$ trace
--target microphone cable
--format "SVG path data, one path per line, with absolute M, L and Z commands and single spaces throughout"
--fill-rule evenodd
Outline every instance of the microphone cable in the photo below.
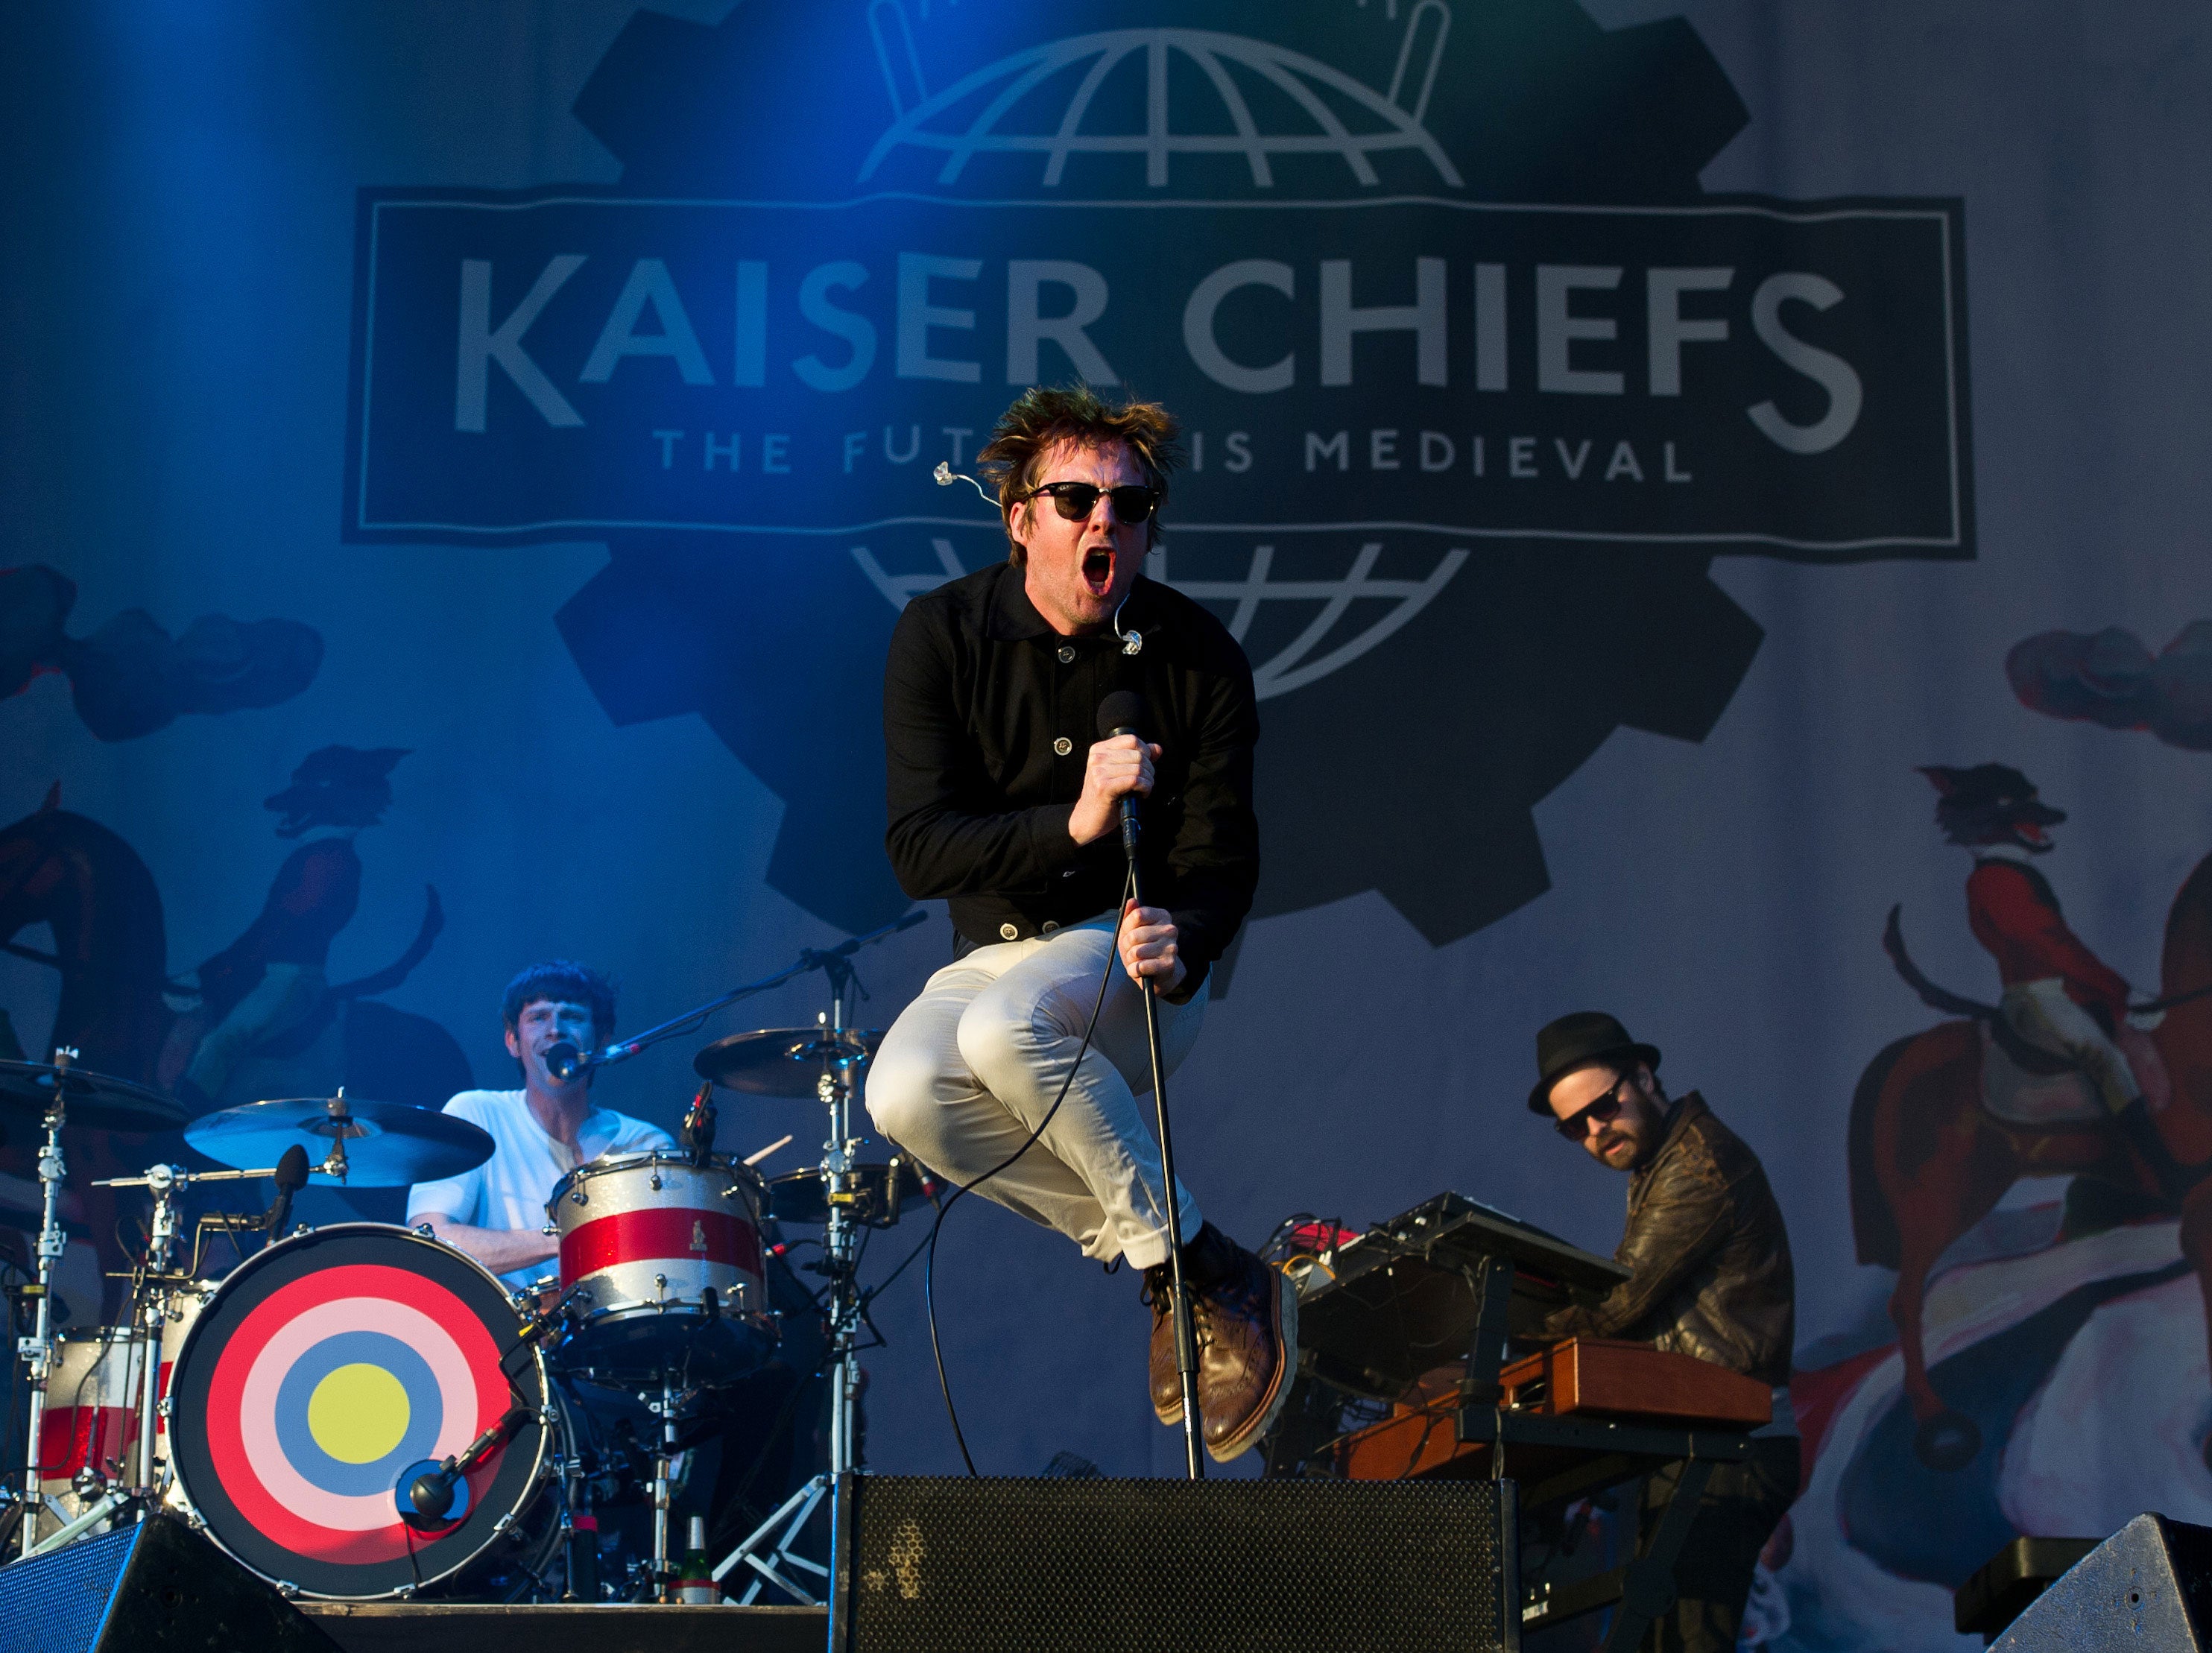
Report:
M 1022 1145 L 1004 1160 L 968 1183 L 955 1185 L 954 1192 L 939 1205 L 924 1249 L 923 1292 L 933 1353 L 940 1389 L 957 1444 L 969 1477 L 981 1478 L 964 1438 L 951 1394 L 942 1351 L 933 1297 L 933 1271 L 938 1238 L 947 1214 L 960 1197 L 1011 1167 L 1035 1146 L 1061 1106 L 1083 1059 L 1090 1048 L 1118 957 L 1118 935 L 1133 880 L 1126 878 L 1121 902 L 1117 905 L 1106 959 L 1093 1005 L 1079 1050 L 1051 1106 Z M 1172 1188 L 1165 1197 L 1174 1199 Z

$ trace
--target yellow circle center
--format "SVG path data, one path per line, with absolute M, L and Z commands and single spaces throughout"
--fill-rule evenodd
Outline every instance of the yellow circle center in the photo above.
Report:
M 307 1419 L 313 1439 L 331 1457 L 349 1464 L 372 1463 L 391 1453 L 404 1437 L 411 1415 L 409 1400 L 400 1381 L 385 1367 L 356 1362 L 335 1368 L 317 1384 L 308 1401 Z

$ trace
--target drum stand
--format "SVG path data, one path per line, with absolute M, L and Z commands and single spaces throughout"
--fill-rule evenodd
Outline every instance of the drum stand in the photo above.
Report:
M 650 1404 L 661 1422 L 659 1443 L 653 1460 L 654 1474 L 651 1487 L 653 1528 L 650 1573 L 655 1595 L 663 1594 L 678 1571 L 671 1563 L 670 1522 L 678 1415 L 678 1396 L 666 1374 L 663 1374 L 660 1401 Z
M 856 1157 L 862 1140 L 851 1134 L 850 1109 L 855 1090 L 854 1071 L 866 1061 L 865 1054 L 848 1060 L 826 1060 L 817 1092 L 829 1109 L 829 1131 L 820 1169 L 829 1207 L 821 1268 L 830 1281 L 829 1361 L 831 1402 L 828 1471 L 812 1477 L 714 1568 L 711 1577 L 718 1584 L 740 1563 L 755 1572 L 739 1601 L 751 1605 L 765 1584 L 772 1584 L 805 1607 L 824 1604 L 789 1575 L 795 1569 L 813 1576 L 826 1598 L 832 1580 L 830 1569 L 795 1553 L 794 1545 L 840 1475 L 857 1468 L 856 1407 L 860 1375 L 856 1350 L 863 1310 L 856 1272 L 860 1225 L 854 1218 Z M 824 1019 L 832 1038 L 844 1031 L 843 1012 L 854 971 L 846 958 L 823 959 L 832 989 L 832 1010 Z
M 131 1277 L 132 1312 L 145 1352 L 142 1366 L 136 1481 L 137 1492 L 150 1499 L 156 1482 L 155 1442 L 161 1399 L 160 1350 L 169 1306 L 169 1286 L 183 1283 L 184 1277 L 169 1276 L 170 1253 L 178 1236 L 178 1196 L 188 1186 L 200 1182 L 259 1180 L 275 1176 L 273 1169 L 227 1170 L 195 1172 L 176 1165 L 155 1164 L 140 1176 L 104 1179 L 93 1185 L 104 1188 L 145 1188 L 154 1200 L 145 1259 Z
M 50 1375 L 53 1340 L 48 1310 L 51 1267 L 67 1243 L 56 1221 L 58 1192 L 64 1175 L 58 1139 L 63 1108 L 58 1100 L 47 1116 L 48 1140 L 40 1159 L 40 1179 L 46 1183 L 46 1225 L 40 1238 L 41 1291 L 37 1334 L 22 1340 L 18 1352 L 29 1358 L 33 1370 L 31 1454 L 26 1473 L 22 1556 L 26 1558 L 59 1548 L 134 1504 L 142 1510 L 152 1509 L 159 1493 L 155 1436 L 161 1415 L 161 1341 L 169 1303 L 167 1267 L 177 1231 L 177 1194 L 191 1182 L 264 1178 L 274 1174 L 267 1170 L 189 1172 L 178 1166 L 155 1165 L 141 1176 L 100 1180 L 93 1186 L 108 1188 L 144 1187 L 153 1194 L 154 1206 L 144 1263 L 132 1274 L 132 1318 L 140 1353 L 137 1433 L 129 1486 L 111 1487 L 84 1511 L 42 1540 L 36 1537 L 34 1522 L 46 1500 L 37 1492 L 41 1467 L 39 1455 L 46 1378 Z M 57 1066 L 66 1065 L 61 1059 L 74 1053 L 57 1052 Z
M 37 1524 L 46 1502 L 42 1486 L 41 1443 L 47 1383 L 53 1357 L 54 1329 L 52 1318 L 52 1276 L 68 1243 L 59 1221 L 58 1205 L 66 1174 L 60 1137 L 66 1116 L 65 1085 L 60 1085 L 45 1116 L 46 1139 L 37 1165 L 43 1194 L 43 1219 L 37 1246 L 39 1288 L 33 1334 L 18 1341 L 17 1354 L 29 1364 L 28 1436 L 20 1537 L 21 1555 L 27 1558 L 38 1549 Z M 53 1054 L 53 1066 L 65 1070 L 78 1054 L 74 1049 L 57 1048 Z

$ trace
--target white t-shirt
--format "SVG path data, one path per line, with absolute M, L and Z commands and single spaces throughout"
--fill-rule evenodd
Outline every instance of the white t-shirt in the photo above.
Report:
M 525 1091 L 461 1091 L 441 1111 L 485 1129 L 495 1144 L 489 1160 L 452 1178 L 412 1185 L 408 1194 L 407 1221 L 411 1226 L 428 1214 L 441 1214 L 462 1225 L 499 1231 L 541 1231 L 546 1223 L 545 1206 L 559 1180 L 578 1164 L 610 1155 L 676 1146 L 671 1135 L 656 1127 L 611 1109 L 597 1109 L 580 1127 L 576 1155 L 549 1136 L 529 1109 Z M 553 1271 L 550 1261 L 526 1266 L 500 1277 L 511 1286 L 521 1286 Z

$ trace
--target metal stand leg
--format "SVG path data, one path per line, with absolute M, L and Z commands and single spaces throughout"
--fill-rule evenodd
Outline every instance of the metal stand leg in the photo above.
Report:
M 1624 1571 L 1623 1594 L 1604 1644 L 1603 1653 L 1632 1653 L 1650 1626 L 1671 1608 L 1676 1597 L 1674 1569 L 1698 1507 L 1712 1467 L 1711 1461 L 1692 1458 L 1683 1462 L 1681 1473 L 1647 1554 L 1631 1562 Z
M 653 1530 L 651 1565 L 653 1599 L 666 1599 L 667 1587 L 675 1572 L 670 1560 L 670 1529 L 672 1469 L 677 1431 L 675 1396 L 672 1385 L 664 1376 L 660 1403 L 656 1408 L 661 1419 L 661 1439 L 654 1460 L 654 1477 L 652 1486 Z
M 144 1266 L 138 1277 L 136 1309 L 142 1341 L 142 1381 L 139 1401 L 139 1431 L 136 1485 L 148 1509 L 153 1507 L 157 1476 L 155 1445 L 161 1395 L 161 1353 L 168 1302 L 162 1283 L 176 1231 L 175 1195 L 182 1182 L 176 1167 L 157 1164 L 146 1174 L 155 1202 Z
M 27 1558 L 37 1551 L 39 1518 L 45 1504 L 42 1485 L 41 1442 L 46 1390 L 53 1356 L 52 1290 L 54 1273 L 68 1243 L 58 1217 L 58 1203 L 66 1174 L 60 1138 L 65 1117 L 65 1103 L 59 1088 L 45 1119 L 46 1135 L 37 1168 L 43 1194 L 43 1221 L 38 1242 L 38 1294 L 33 1334 L 19 1341 L 17 1353 L 29 1364 L 28 1443 L 25 1467 L 23 1512 L 20 1534 L 21 1554 Z M 65 1069 L 77 1053 L 58 1048 L 54 1054 L 54 1067 Z
M 770 1584 L 806 1607 L 825 1604 L 790 1576 L 794 1570 L 813 1577 L 826 1600 L 835 1583 L 830 1569 L 795 1553 L 794 1545 L 840 1475 L 858 1467 L 857 1399 L 860 1377 L 856 1346 L 861 1323 L 861 1304 L 856 1275 L 860 1225 L 854 1220 L 854 1166 L 860 1142 L 851 1134 L 850 1109 L 854 1092 L 854 1062 L 826 1069 L 818 1080 L 817 1092 L 830 1111 L 830 1124 L 822 1166 L 829 1212 L 822 1267 L 830 1281 L 830 1468 L 801 1486 L 713 1569 L 711 1576 L 718 1584 L 741 1563 L 754 1572 L 739 1602 L 749 1605 Z M 833 986 L 832 1033 L 842 1032 L 845 990 L 851 979 L 849 964 L 839 969 L 824 963 Z
M 1202 1427 L 1197 1384 L 1197 1357 L 1192 1302 L 1184 1277 L 1182 1254 L 1184 1244 L 1170 1129 L 1166 1079 L 1158 1024 L 1158 997 L 1149 983 L 1141 983 L 1156 1115 L 1156 1131 L 1161 1154 L 1171 1291 L 1171 1316 L 1182 1394 L 1188 1477 L 1194 1481 L 1205 1478 Z M 1144 905 L 1138 849 L 1139 830 L 1134 813 L 1125 817 L 1122 830 L 1132 896 L 1139 908 Z
M 788 1576 L 787 1569 L 797 1569 L 818 1577 L 825 1584 L 830 1579 L 830 1569 L 794 1553 L 793 1547 L 823 1499 L 829 1495 L 832 1481 L 828 1475 L 816 1475 L 796 1492 L 749 1537 L 713 1570 L 711 1577 L 718 1583 L 741 1562 L 757 1575 L 747 1585 L 739 1604 L 750 1605 L 757 1599 L 764 1583 L 773 1584 L 803 1605 L 823 1605 Z

